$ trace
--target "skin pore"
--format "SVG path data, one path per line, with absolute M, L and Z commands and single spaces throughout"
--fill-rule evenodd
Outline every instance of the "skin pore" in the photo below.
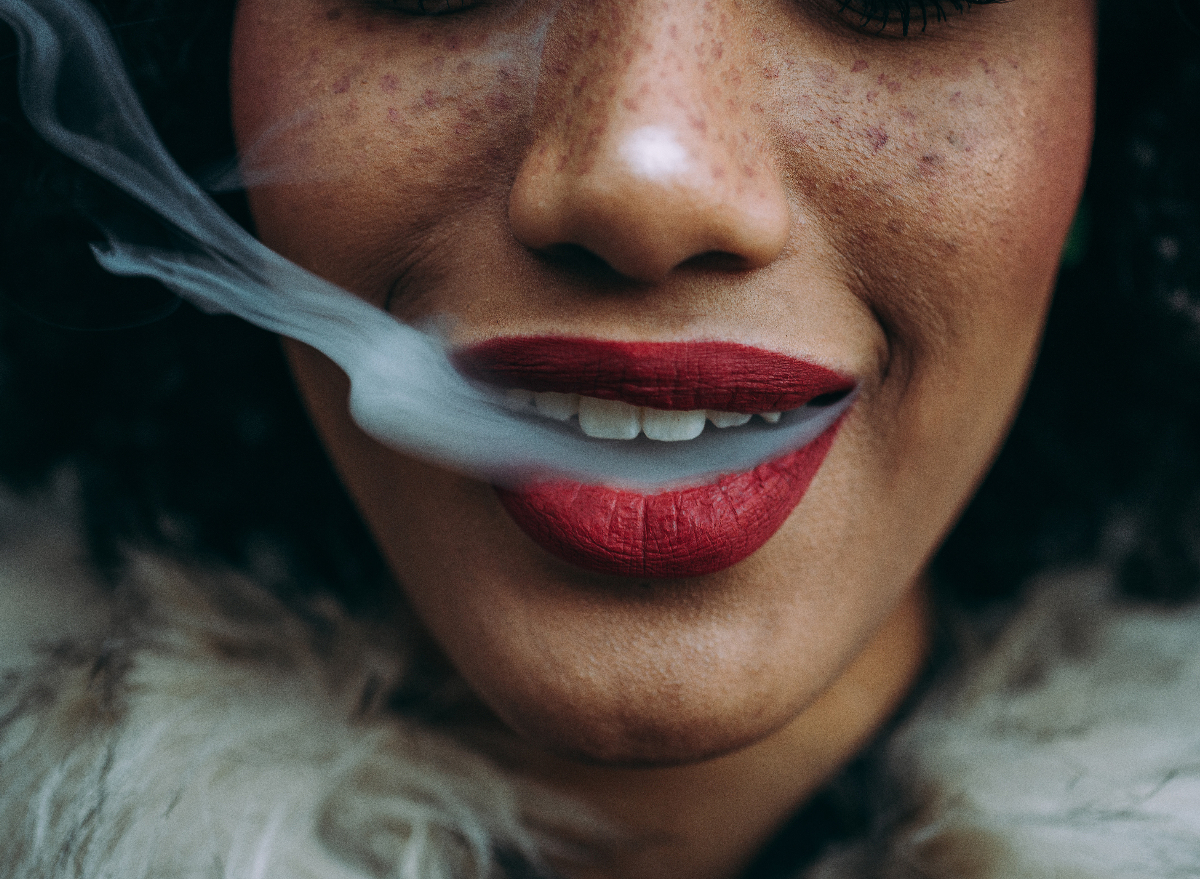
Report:
M 1091 138 L 1096 21 L 1093 0 L 1022 0 L 973 8 L 903 37 L 897 24 L 862 28 L 832 0 L 490 0 L 440 17 L 362 0 L 242 0 L 236 21 L 232 81 L 235 128 L 250 172 L 265 172 L 249 197 L 261 239 L 289 258 L 411 322 L 439 319 L 455 345 L 520 334 L 639 341 L 726 340 L 798 357 L 853 377 L 860 394 L 804 498 L 766 546 L 732 567 L 700 577 L 649 582 L 582 570 L 545 553 L 512 522 L 489 485 L 409 459 L 369 440 L 348 417 L 344 376 L 311 348 L 286 345 L 296 379 L 335 464 L 429 636 L 506 731 L 493 746 L 497 758 L 577 795 L 626 827 L 639 843 L 602 866 L 559 865 L 570 876 L 734 877 L 782 820 L 876 732 L 918 675 L 929 640 L 922 571 L 1002 442 L 1032 366 L 1066 233 L 1083 185 Z

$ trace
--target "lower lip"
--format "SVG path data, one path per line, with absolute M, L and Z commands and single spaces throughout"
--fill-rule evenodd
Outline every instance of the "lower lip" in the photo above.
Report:
M 519 527 L 544 550 L 583 569 L 605 574 L 659 579 L 693 577 L 719 572 L 749 557 L 774 535 L 803 497 L 831 447 L 841 425 L 840 421 L 802 448 L 745 473 L 726 476 L 711 484 L 653 495 L 563 480 L 538 483 L 515 489 L 495 488 L 503 506 Z

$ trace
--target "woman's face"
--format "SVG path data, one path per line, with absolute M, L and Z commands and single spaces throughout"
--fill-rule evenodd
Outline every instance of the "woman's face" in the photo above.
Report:
M 232 82 L 235 126 L 252 181 L 251 204 L 262 240 L 288 257 L 412 323 L 438 317 L 457 346 L 508 337 L 536 337 L 506 368 L 520 385 L 522 355 L 572 364 L 554 388 L 587 392 L 577 361 L 597 358 L 597 342 L 733 342 L 822 366 L 854 381 L 859 393 L 808 487 L 765 511 L 730 501 L 728 516 L 757 520 L 699 535 L 723 548 L 766 529 L 739 551 L 699 565 L 695 538 L 676 545 L 653 516 L 596 538 L 550 517 L 523 523 L 491 485 L 386 450 L 349 420 L 343 375 L 312 348 L 288 343 L 293 370 L 332 457 L 421 621 L 474 691 L 515 731 L 560 751 L 608 761 L 683 761 L 734 749 L 776 731 L 832 686 L 921 582 L 923 568 L 988 466 L 1013 416 L 1034 358 L 1062 247 L 1083 185 L 1092 133 L 1094 0 L 1023 0 L 956 11 L 926 2 L 927 26 L 871 25 L 832 0 L 242 0 L 236 23 Z M 645 351 L 659 357 L 657 398 L 698 392 L 671 362 L 688 349 L 624 346 L 599 368 L 626 374 Z M 608 540 L 654 543 L 666 567 L 604 563 Z

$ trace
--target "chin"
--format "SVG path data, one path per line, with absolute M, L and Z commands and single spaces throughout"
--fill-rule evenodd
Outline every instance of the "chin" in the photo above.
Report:
M 623 767 L 669 767 L 704 761 L 743 749 L 771 735 L 788 720 L 750 705 L 705 705 L 705 695 L 699 692 L 674 698 L 656 692 L 629 699 L 631 706 L 608 705 L 600 707 L 588 703 L 547 705 L 536 701 L 502 707 L 500 714 L 506 726 L 524 740 L 561 757 L 589 764 Z

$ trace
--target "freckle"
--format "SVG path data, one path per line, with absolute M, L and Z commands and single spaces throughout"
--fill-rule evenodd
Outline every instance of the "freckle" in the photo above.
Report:
M 879 95 L 879 91 L 871 91 L 867 93 L 866 98 L 867 102 L 874 103 Z
M 679 30 L 678 25 L 672 23 L 668 30 L 669 36 L 674 40 L 679 40 Z
M 589 49 L 593 47 L 600 41 L 601 34 L 599 29 L 593 29 L 588 33 L 586 44 Z
M 820 82 L 829 83 L 833 81 L 835 77 L 835 72 L 832 66 L 828 64 L 814 64 L 809 66 L 814 75 Z
M 426 90 L 422 96 L 422 102 L 424 106 L 431 109 L 436 107 L 439 103 L 439 99 L 436 93 L 432 90 Z
M 893 94 L 899 93 L 901 90 L 901 84 L 898 82 L 888 82 L 887 85 L 888 91 Z
M 960 91 L 954 93 L 949 100 L 951 106 L 958 107 L 962 105 L 963 101 L 963 93 Z
M 851 69 L 853 73 L 859 73 L 868 69 L 869 65 L 867 61 L 862 59 L 857 59 L 854 63 Z
M 334 94 L 343 94 L 349 89 L 350 83 L 350 77 L 346 75 L 334 82 L 332 86 L 332 90 Z
M 633 98 L 625 98 L 622 102 L 623 107 L 630 112 L 638 112 L 640 107 L 640 102 Z
M 902 233 L 904 230 L 904 225 L 899 220 L 891 219 L 886 224 L 886 228 L 889 233 L 896 234 Z
M 865 134 L 872 147 L 874 152 L 878 153 L 889 142 L 889 135 L 881 127 L 873 127 L 866 130 Z
M 387 114 L 388 122 L 392 124 L 397 124 L 402 120 L 398 109 L 390 106 L 387 110 Z
M 712 165 L 710 173 L 715 180 L 723 180 L 726 176 L 727 172 L 724 166 L 718 165 Z
M 385 74 L 380 81 L 380 87 L 382 91 L 389 93 L 395 92 L 398 86 L 398 82 L 396 76 L 392 74 Z
M 343 14 L 343 10 L 340 8 L 331 8 L 326 13 L 326 19 L 330 21 L 335 21 L 341 18 Z
M 510 109 L 512 104 L 510 97 L 502 92 L 493 92 L 488 95 L 486 102 L 487 109 L 491 112 L 496 113 L 501 113 Z

